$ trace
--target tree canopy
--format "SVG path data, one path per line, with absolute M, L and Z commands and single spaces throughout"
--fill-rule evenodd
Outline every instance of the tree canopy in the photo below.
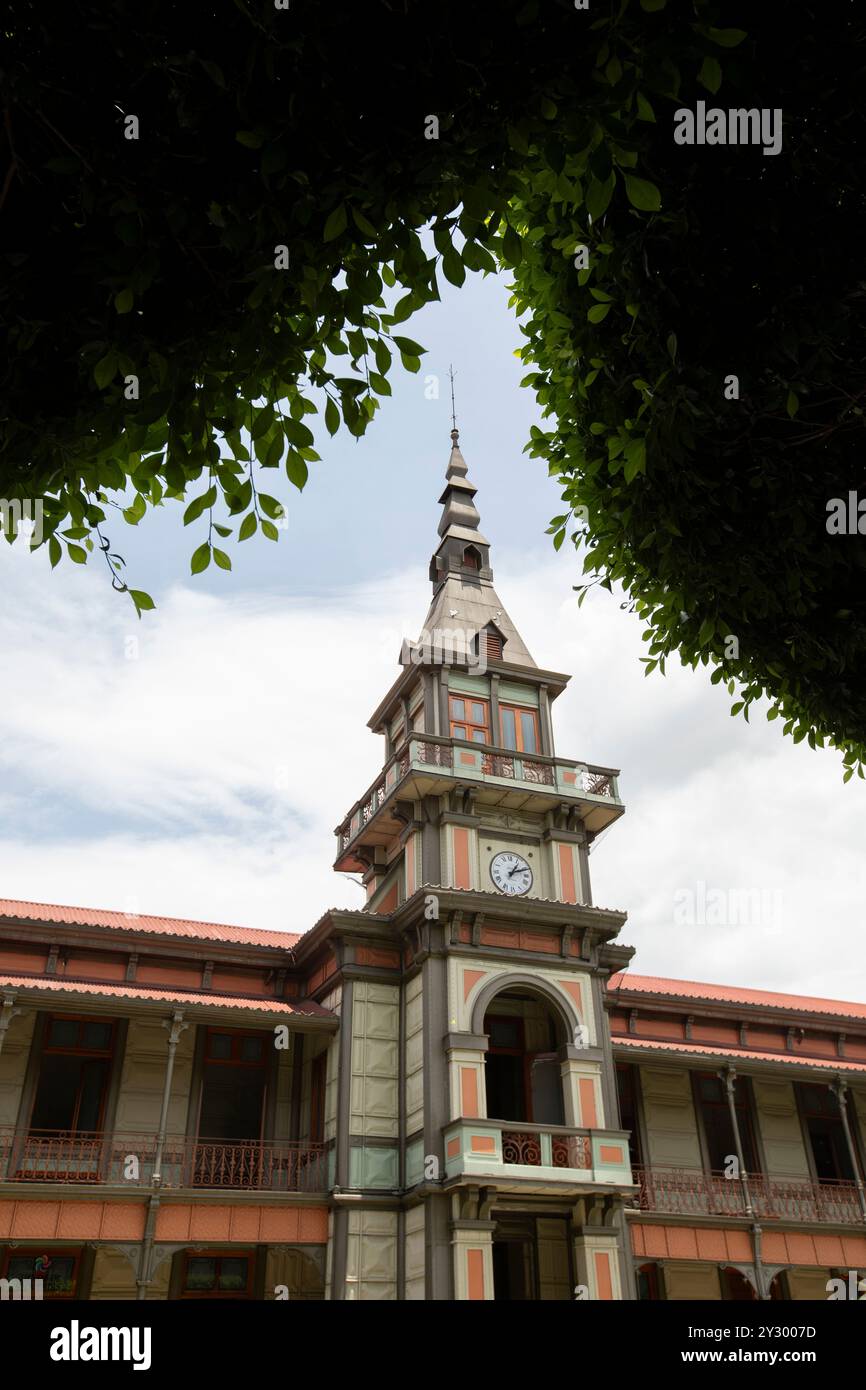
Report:
M 43 524 L 32 540 L 55 564 L 103 550 L 114 582 L 142 611 L 153 600 L 125 583 L 116 530 L 172 499 L 184 501 L 194 571 L 231 564 L 229 547 L 258 533 L 277 540 L 281 474 L 301 489 L 329 433 L 363 434 L 389 390 L 393 364 L 417 372 L 424 349 L 403 331 L 413 312 L 473 272 L 507 271 L 524 338 L 521 354 L 545 419 L 526 446 L 561 480 L 564 504 L 549 533 L 581 547 L 587 584 L 620 585 L 646 625 L 648 673 L 671 657 L 711 666 L 743 715 L 764 694 L 792 737 L 839 747 L 849 776 L 866 754 L 866 561 L 855 492 L 863 480 L 864 327 L 863 25 L 851 0 L 824 8 L 651 0 L 503 0 L 495 5 L 338 0 L 324 9 L 295 0 L 200 6 L 125 0 L 50 8 L 11 0 L 1 84 L 5 135 L 0 212 L 4 265 L 0 307 L 7 344 L 0 415 L 0 498 L 42 500 Z M 676 112 L 779 111 L 781 145 L 676 142 Z

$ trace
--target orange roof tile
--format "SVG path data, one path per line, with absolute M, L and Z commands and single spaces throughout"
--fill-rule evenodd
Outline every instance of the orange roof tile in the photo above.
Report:
M 107 984 L 77 981 L 52 977 L 0 974 L 0 987 L 16 993 L 23 991 L 43 991 L 135 1001 L 153 1001 L 171 1004 L 194 1004 L 209 1008 L 236 1009 L 271 1014 L 335 1018 L 335 1014 L 310 1000 L 293 1003 L 273 998 L 231 996 L 131 984 Z
M 614 1034 L 612 1040 L 614 1049 L 623 1046 L 627 1048 L 655 1050 L 684 1055 L 693 1055 L 744 1061 L 755 1061 L 788 1064 L 834 1072 L 851 1071 L 866 1073 L 866 1061 L 853 1062 L 838 1058 L 820 1059 L 773 1052 L 754 1051 L 723 1046 L 714 1047 L 688 1042 L 673 1042 L 650 1040 L 637 1037 Z
M 690 1001 L 735 1003 L 798 1012 L 808 1012 L 838 1017 L 866 1019 L 866 1003 L 844 1001 L 746 988 L 667 978 L 637 975 L 627 972 L 620 972 L 611 976 L 608 985 L 608 993 L 615 993 L 621 989 L 624 994 L 637 993 L 669 996 Z
M 159 934 L 173 937 L 215 941 L 230 944 L 259 945 L 283 950 L 292 949 L 302 934 L 129 913 L 109 910 L 0 899 L 0 919 L 19 919 L 66 925 L 103 927 L 121 931 Z

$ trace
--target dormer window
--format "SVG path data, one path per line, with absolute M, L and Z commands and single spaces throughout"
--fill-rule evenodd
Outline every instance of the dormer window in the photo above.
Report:
M 481 633 L 481 639 L 484 645 L 483 650 L 487 661 L 501 661 L 503 654 L 503 639 L 501 634 L 494 626 L 489 626 Z
M 464 551 L 462 561 L 464 568 L 468 568 L 477 571 L 481 569 L 481 557 L 479 551 L 472 546 L 468 546 Z

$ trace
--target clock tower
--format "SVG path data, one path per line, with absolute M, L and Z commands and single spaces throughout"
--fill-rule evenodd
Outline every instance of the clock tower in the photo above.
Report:
M 490 554 L 455 428 L 443 492 L 438 544 L 431 560 L 432 600 L 418 640 L 403 643 L 400 674 L 368 722 L 384 740 L 383 771 L 338 827 L 337 870 L 362 874 L 372 950 L 399 950 L 399 985 L 391 984 L 394 1114 L 377 1118 L 358 1107 L 356 1079 L 370 1036 L 343 1014 L 352 1036 L 352 1099 L 345 1117 L 349 1146 L 357 1150 L 386 1141 L 396 1152 L 392 1170 L 401 1297 L 433 1299 L 620 1298 L 630 1294 L 630 1263 L 624 1258 L 621 1208 L 634 1191 L 626 1133 L 620 1129 L 609 1032 L 603 1005 L 605 980 L 629 961 L 632 951 L 615 943 L 625 914 L 592 905 L 589 862 L 595 836 L 623 814 L 616 771 L 557 754 L 552 712 L 570 677 L 538 667 L 495 591 Z M 340 1220 L 335 1218 L 333 1296 L 351 1298 L 350 1222 L 341 1256 Z M 349 1183 L 358 1222 L 370 1190 Z M 376 1012 L 366 994 L 365 1029 Z

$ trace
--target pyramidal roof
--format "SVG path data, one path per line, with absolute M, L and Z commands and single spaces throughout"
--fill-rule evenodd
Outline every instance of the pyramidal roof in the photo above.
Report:
M 471 638 L 489 626 L 495 627 L 503 639 L 502 660 L 509 664 L 535 668 L 536 664 L 494 589 L 489 543 L 480 530 L 480 517 L 474 501 L 477 490 L 468 477 L 468 468 L 459 447 L 459 435 L 456 428 L 451 431 L 452 447 L 447 469 L 445 488 L 439 500 L 443 509 L 438 528 L 440 543 L 431 560 L 430 575 L 433 586 L 433 600 L 426 616 L 421 640 L 434 641 L 436 632 L 462 631 Z

